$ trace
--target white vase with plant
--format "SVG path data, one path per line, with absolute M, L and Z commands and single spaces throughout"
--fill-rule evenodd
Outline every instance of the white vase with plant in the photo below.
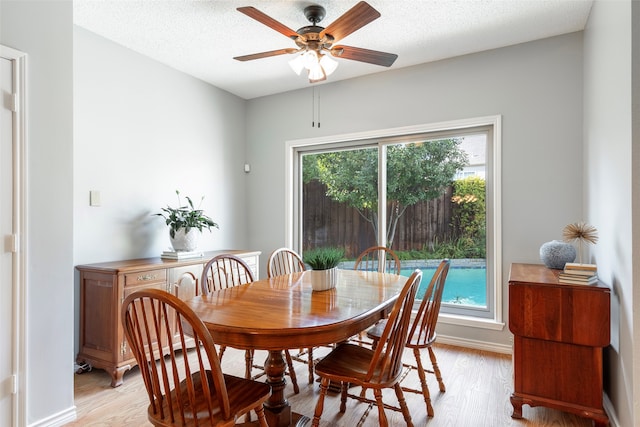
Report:
M 218 224 L 213 221 L 209 216 L 205 215 L 203 210 L 195 207 L 190 197 L 185 197 L 187 203 L 183 205 L 180 199 L 180 192 L 176 190 L 179 207 L 176 208 L 169 206 L 161 208 L 162 212 L 153 215 L 164 217 L 166 223 L 170 228 L 170 238 L 173 249 L 177 252 L 190 252 L 197 250 L 200 235 L 204 229 L 219 228 Z M 204 195 L 201 199 L 200 204 L 204 198 Z

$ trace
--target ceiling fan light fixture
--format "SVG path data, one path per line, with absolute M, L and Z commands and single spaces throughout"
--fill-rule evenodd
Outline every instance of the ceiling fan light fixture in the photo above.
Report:
M 293 71 L 299 76 L 304 68 L 307 70 L 310 83 L 326 80 L 327 76 L 334 72 L 338 65 L 338 62 L 329 57 L 328 55 L 320 53 L 314 50 L 308 49 L 288 62 Z
M 333 59 L 328 55 L 327 54 L 323 54 L 320 59 L 319 63 L 322 68 L 327 76 L 331 75 L 337 68 L 338 66 L 338 62 Z
M 298 75 L 300 75 L 302 71 L 305 67 L 304 66 L 304 61 L 302 53 L 301 55 L 298 55 L 293 59 L 289 61 L 289 64 L 293 71 Z
M 319 61 L 318 60 L 318 56 L 315 50 L 306 50 L 302 55 L 304 66 L 307 70 L 311 70 L 312 68 L 316 67 Z
M 312 83 L 320 81 L 326 80 L 326 74 L 319 62 L 316 62 L 316 63 L 313 67 L 309 69 L 308 76 L 310 82 Z

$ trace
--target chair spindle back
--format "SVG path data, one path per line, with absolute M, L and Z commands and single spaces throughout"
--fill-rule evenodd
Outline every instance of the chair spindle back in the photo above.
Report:
M 410 330 L 409 335 L 409 340 L 411 344 L 419 346 L 424 346 L 435 340 L 436 336 L 435 330 L 439 314 L 444 287 L 450 266 L 450 261 L 444 258 L 440 263 L 433 275 L 423 297 L 417 313 Z
M 230 404 L 224 379 L 212 337 L 204 324 L 185 303 L 169 293 L 156 289 L 148 289 L 132 293 L 124 300 L 121 318 L 126 338 L 137 361 L 150 401 L 149 413 L 169 423 L 179 425 L 197 425 L 199 419 L 202 424 L 208 424 L 215 413 L 221 412 L 224 419 L 231 419 Z M 195 339 L 197 344 L 188 358 L 185 353 L 177 355 L 175 351 L 187 347 L 187 340 Z M 174 386 L 182 382 L 183 387 L 188 388 L 186 393 L 175 392 Z
M 373 271 L 377 271 L 383 273 L 394 273 L 399 275 L 401 271 L 401 264 L 399 258 L 393 250 L 383 246 L 373 246 L 362 252 L 357 259 L 354 265 L 354 270 Z
M 272 252 L 267 263 L 267 275 L 269 278 L 292 273 L 305 271 L 305 266 L 299 254 L 292 250 L 287 248 L 279 248 Z
M 239 285 L 249 283 L 254 281 L 253 273 L 250 268 L 243 259 L 231 254 L 223 254 L 213 258 L 206 264 L 201 276 L 201 289 L 203 295 L 209 295 L 214 291 Z

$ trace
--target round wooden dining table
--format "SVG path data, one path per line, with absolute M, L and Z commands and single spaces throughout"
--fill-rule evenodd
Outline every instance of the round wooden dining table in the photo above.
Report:
M 403 276 L 374 272 L 347 270 L 338 270 L 335 288 L 321 292 L 313 291 L 313 283 L 316 278 L 313 271 L 283 275 L 217 291 L 208 296 L 199 296 L 186 301 L 208 328 L 217 344 L 243 349 L 269 350 L 265 365 L 267 380 L 273 391 L 264 406 L 269 426 L 275 427 L 307 425 L 309 418 L 292 414 L 290 405 L 284 395 L 286 365 L 283 354 L 283 349 L 314 347 L 342 342 L 386 317 L 392 308 L 407 279 Z

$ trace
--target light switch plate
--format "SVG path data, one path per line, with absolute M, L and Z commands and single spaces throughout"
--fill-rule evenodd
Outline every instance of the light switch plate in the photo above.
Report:
M 101 198 L 100 191 L 99 191 L 94 190 L 90 191 L 90 206 L 101 206 Z

